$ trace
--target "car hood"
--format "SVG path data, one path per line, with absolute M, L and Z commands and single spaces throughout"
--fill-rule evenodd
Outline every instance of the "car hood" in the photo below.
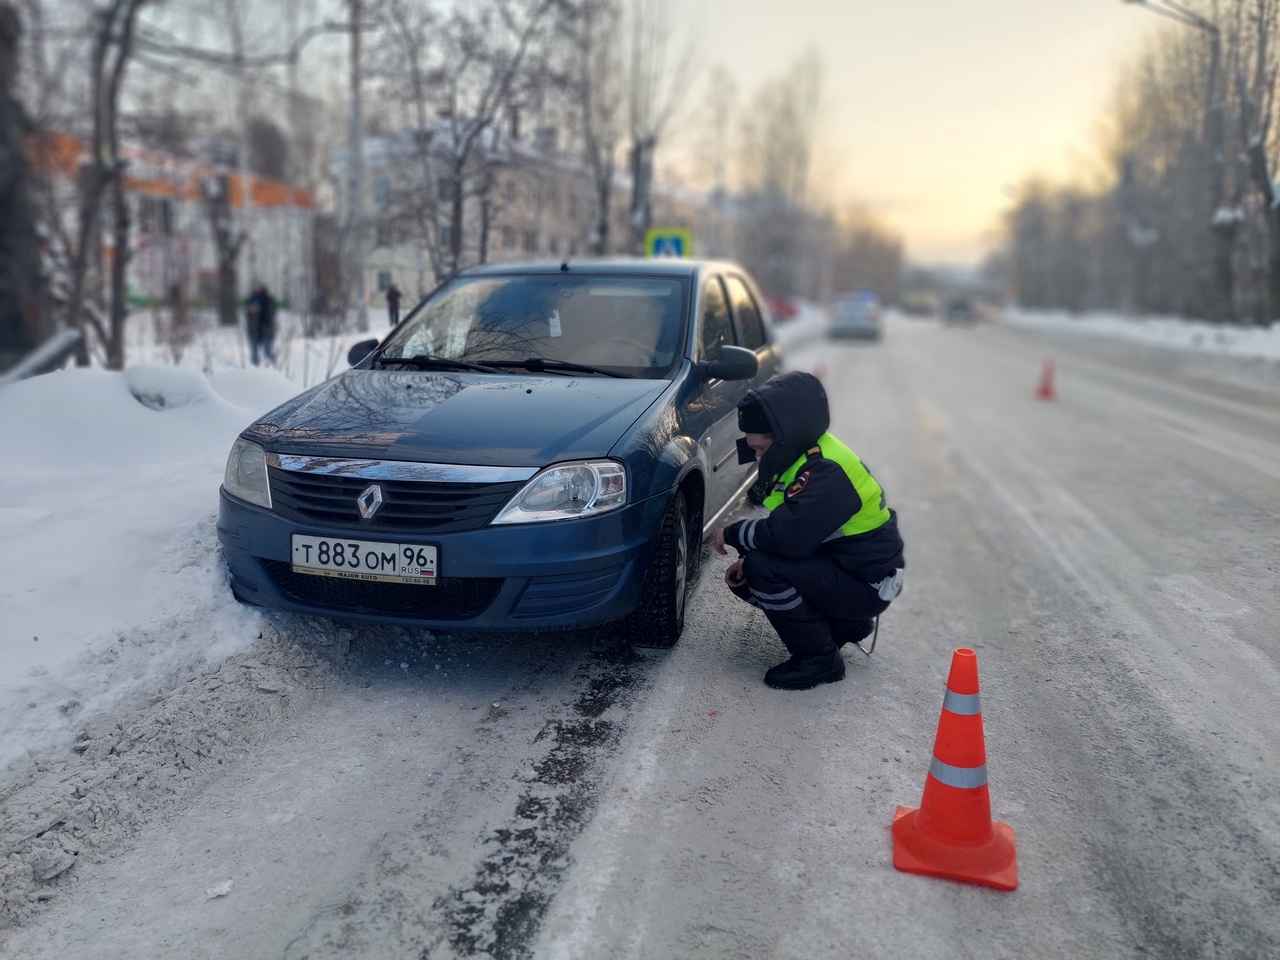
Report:
M 252 425 L 244 434 L 278 453 L 445 463 L 538 467 L 555 461 L 606 456 L 623 434 L 669 385 L 670 381 L 611 378 L 350 370 L 281 406 Z

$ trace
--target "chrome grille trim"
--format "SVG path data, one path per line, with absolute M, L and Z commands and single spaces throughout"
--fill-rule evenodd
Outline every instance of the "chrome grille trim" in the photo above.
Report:
M 445 464 L 382 460 L 361 460 L 266 453 L 267 464 L 286 471 L 387 480 L 445 483 L 497 483 L 528 480 L 537 472 L 537 467 L 509 467 L 478 465 Z

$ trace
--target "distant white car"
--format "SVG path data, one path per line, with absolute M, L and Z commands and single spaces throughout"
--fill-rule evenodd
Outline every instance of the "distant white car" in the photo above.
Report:
M 831 324 L 828 331 L 829 336 L 833 338 L 842 338 L 851 337 L 878 340 L 882 336 L 881 319 L 881 305 L 878 298 L 873 293 L 862 292 L 835 298 L 831 305 Z

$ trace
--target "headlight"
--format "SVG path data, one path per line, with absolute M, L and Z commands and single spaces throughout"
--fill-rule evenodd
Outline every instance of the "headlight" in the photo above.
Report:
M 264 450 L 256 444 L 243 439 L 237 439 L 228 458 L 224 478 L 224 486 L 228 493 L 242 500 L 270 509 L 271 501 L 265 454 Z
M 584 461 L 548 467 L 533 477 L 497 515 L 492 523 L 502 524 L 557 520 L 596 515 L 625 506 L 627 493 L 625 468 L 620 464 L 612 461 Z

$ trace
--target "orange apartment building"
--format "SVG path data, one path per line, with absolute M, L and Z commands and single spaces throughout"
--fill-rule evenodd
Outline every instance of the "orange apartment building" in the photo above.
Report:
M 127 163 L 123 179 L 131 215 L 131 255 L 127 276 L 130 297 L 142 300 L 162 299 L 175 284 L 192 301 L 214 301 L 217 259 L 201 184 L 213 178 L 224 178 L 232 213 L 246 237 L 239 259 L 239 295 L 244 296 L 254 279 L 260 279 L 281 299 L 294 304 L 309 303 L 313 286 L 312 245 L 315 205 L 313 191 L 254 174 L 245 175 L 207 162 L 126 146 L 120 150 Z M 73 236 L 79 200 L 79 179 L 88 162 L 89 143 L 66 133 L 46 132 L 28 143 L 33 169 L 48 174 L 59 214 Z M 105 261 L 110 262 L 112 237 L 109 207 L 104 209 L 99 233 Z

